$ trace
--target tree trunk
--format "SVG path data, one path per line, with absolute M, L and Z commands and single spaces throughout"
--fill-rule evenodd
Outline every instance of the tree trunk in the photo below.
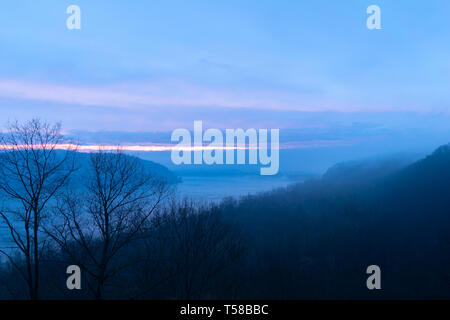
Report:
M 28 248 L 28 251 L 26 255 L 27 273 L 28 277 L 27 282 L 29 293 L 30 299 L 33 300 L 34 300 L 34 294 L 35 294 L 33 286 L 33 277 L 31 259 L 31 255 L 30 248 Z
M 34 244 L 33 248 L 34 252 L 34 300 L 38 300 L 39 298 L 39 251 L 38 230 L 38 215 L 35 211 L 35 218 L 33 227 L 34 239 Z

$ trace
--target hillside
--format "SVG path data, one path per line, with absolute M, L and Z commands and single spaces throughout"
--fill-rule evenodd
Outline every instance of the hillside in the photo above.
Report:
M 143 164 L 144 168 L 157 177 L 164 180 L 171 184 L 176 183 L 180 180 L 177 175 L 166 167 L 158 163 L 149 160 L 145 160 L 131 155 L 126 155 L 129 157 L 133 157 L 138 159 Z M 74 180 L 82 179 L 82 178 L 87 169 L 89 165 L 89 153 L 77 153 L 77 167 L 79 168 L 74 174 Z
M 450 232 L 450 146 L 442 146 L 426 158 L 395 170 L 390 162 L 370 163 L 359 162 L 335 166 L 321 179 L 312 180 L 285 188 L 235 201 L 229 200 L 221 204 L 226 216 L 232 216 L 242 227 L 251 244 L 251 254 L 255 260 L 265 262 L 249 266 L 248 276 L 255 280 L 248 286 L 255 289 L 244 298 L 282 298 L 288 296 L 292 298 L 369 298 L 449 298 Z M 365 268 L 372 264 L 380 265 L 383 275 L 383 290 L 376 295 L 365 289 Z M 371 179 L 370 185 L 360 183 L 366 179 Z

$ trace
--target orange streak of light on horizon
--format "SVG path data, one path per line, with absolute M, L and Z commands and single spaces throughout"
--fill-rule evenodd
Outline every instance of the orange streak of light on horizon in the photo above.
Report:
M 47 150 L 51 148 L 58 150 L 72 150 L 81 152 L 100 151 L 98 150 L 107 151 L 112 151 L 116 150 L 129 151 L 145 152 L 154 151 L 158 152 L 163 151 L 170 151 L 174 150 L 181 151 L 189 151 L 212 150 L 226 150 L 259 149 L 256 147 L 228 147 L 224 146 L 220 147 L 212 146 L 201 146 L 185 147 L 176 145 L 172 146 L 168 146 L 154 145 L 150 146 L 138 145 L 128 145 L 123 146 L 119 145 L 86 145 L 64 144 L 59 144 L 52 146 L 46 146 Z M 39 149 L 43 149 L 43 145 L 0 145 L 0 150 L 17 150 L 29 148 Z

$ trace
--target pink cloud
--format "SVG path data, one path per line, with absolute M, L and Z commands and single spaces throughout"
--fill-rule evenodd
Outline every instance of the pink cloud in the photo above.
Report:
M 316 112 L 325 111 L 339 111 L 343 112 L 362 111 L 357 107 L 335 105 L 331 106 L 327 103 L 307 103 L 312 98 L 291 92 L 275 91 L 232 89 L 215 89 L 179 82 L 137 83 L 123 83 L 115 85 L 83 87 L 58 84 L 40 83 L 10 79 L 0 79 L 0 97 L 50 102 L 64 104 L 132 109 L 141 109 L 151 107 L 173 106 L 178 107 L 211 107 L 259 109 L 263 110 Z M 369 107 L 363 111 L 370 111 Z

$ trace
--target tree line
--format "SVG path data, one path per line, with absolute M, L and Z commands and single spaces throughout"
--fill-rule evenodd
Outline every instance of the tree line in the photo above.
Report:
M 140 159 L 124 154 L 119 148 L 114 152 L 99 150 L 90 154 L 87 163 L 79 162 L 76 143 L 67 140 L 61 133 L 61 124 L 49 124 L 33 118 L 30 122 L 10 124 L 6 132 L 1 135 L 0 170 L 0 185 L 1 197 L 0 222 L 12 245 L 0 249 L 7 262 L 3 267 L 3 274 L 19 276 L 13 280 L 3 277 L 4 295 L 22 298 L 37 299 L 56 295 L 45 291 L 51 290 L 52 272 L 57 266 L 63 272 L 68 264 L 81 267 L 87 289 L 80 295 L 100 299 L 105 298 L 105 285 L 112 284 L 125 275 L 129 276 L 141 268 L 141 276 L 147 278 L 146 265 L 150 269 L 169 263 L 166 269 L 160 271 L 162 277 L 173 281 L 174 276 L 181 273 L 186 275 L 180 295 L 187 297 L 193 295 L 193 281 L 207 282 L 211 273 L 217 272 L 227 260 L 238 254 L 240 246 L 230 237 L 231 233 L 219 220 L 219 215 L 211 208 L 201 208 L 188 201 L 179 203 L 174 200 L 172 186 L 144 167 Z M 130 288 L 120 289 L 130 292 L 130 298 L 142 296 L 148 288 L 134 289 Z M 63 292 L 62 297 L 68 294 L 62 276 L 55 292 Z M 198 263 L 205 263 L 209 266 L 203 269 L 199 275 Z

